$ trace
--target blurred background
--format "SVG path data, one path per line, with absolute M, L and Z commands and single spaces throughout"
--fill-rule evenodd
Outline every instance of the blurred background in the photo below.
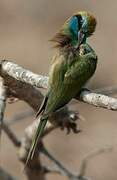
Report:
M 93 46 L 99 58 L 98 67 L 95 75 L 89 83 L 89 87 L 92 89 L 115 85 L 117 84 L 117 42 L 116 38 L 117 30 L 117 1 L 107 0 L 98 1 L 94 0 L 43 0 L 0 0 L 0 58 L 11 60 L 28 69 L 36 73 L 41 74 L 48 75 L 48 71 L 51 57 L 54 52 L 52 45 L 49 41 L 58 30 L 65 20 L 75 12 L 83 10 L 89 11 L 94 14 L 98 22 L 96 31 L 93 37 L 89 38 L 89 43 Z M 117 144 L 117 112 L 108 111 L 104 109 L 96 108 L 87 104 L 79 102 L 70 104 L 70 108 L 79 111 L 86 120 L 78 123 L 83 132 L 77 135 L 75 134 L 66 135 L 65 132 L 58 130 L 56 132 L 52 132 L 49 136 L 45 138 L 45 142 L 46 146 L 53 155 L 66 165 L 67 167 L 76 172 L 78 171 L 83 157 L 92 151 L 104 146 Z M 117 180 L 117 147 L 115 146 L 114 151 L 97 156 L 89 162 L 86 175 L 96 180 Z M 1 166 L 9 172 L 23 180 L 25 180 L 22 170 L 21 165 L 17 159 L 17 152 L 4 133 L 2 139 L 2 145 L 0 153 L 0 160 Z M 9 120 L 17 113 L 21 111 L 30 109 L 28 105 L 23 102 L 18 102 L 11 105 L 8 104 L 6 109 L 5 118 Z M 25 127 L 31 123 L 33 116 L 11 126 L 14 131 L 19 137 L 23 136 Z M 48 175 L 46 180 L 64 180 L 68 178 L 57 175 Z

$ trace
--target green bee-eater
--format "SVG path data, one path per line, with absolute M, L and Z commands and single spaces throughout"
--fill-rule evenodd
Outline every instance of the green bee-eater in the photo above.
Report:
M 29 152 L 28 159 L 32 158 L 39 139 L 42 134 L 48 119 L 51 114 L 68 103 L 72 98 L 74 98 L 85 84 L 91 77 L 94 73 L 96 68 L 97 61 L 97 57 L 94 51 L 93 50 L 86 42 L 87 37 L 89 37 L 95 30 L 96 25 L 96 21 L 94 17 L 90 14 L 86 12 L 78 12 L 68 19 L 64 24 L 60 30 L 52 40 L 52 41 L 56 42 L 57 54 L 52 58 L 52 62 L 49 75 L 49 82 L 48 91 L 40 108 L 37 114 L 37 116 L 41 113 L 41 117 L 40 122 L 33 139 L 31 147 Z

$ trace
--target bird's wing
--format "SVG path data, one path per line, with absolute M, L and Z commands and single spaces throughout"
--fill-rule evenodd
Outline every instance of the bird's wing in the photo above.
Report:
M 86 54 L 78 57 L 78 61 L 77 59 L 69 68 L 65 74 L 64 78 L 64 82 L 66 83 L 70 81 L 71 80 L 76 80 L 78 78 L 85 78 L 89 79 L 90 77 L 91 76 L 92 76 L 95 71 L 97 62 L 97 57 L 94 53 L 90 52 Z M 86 77 L 83 76 L 88 76 Z
M 48 90 L 48 92 L 45 96 L 43 100 L 39 109 L 36 114 L 36 118 L 42 113 L 46 106 L 48 98 L 49 92 Z

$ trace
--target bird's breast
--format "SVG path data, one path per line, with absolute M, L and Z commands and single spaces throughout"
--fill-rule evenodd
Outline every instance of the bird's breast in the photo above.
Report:
M 62 55 L 58 56 L 55 56 L 49 72 L 49 85 L 55 87 L 57 86 L 63 81 L 64 75 L 66 71 L 67 65 L 65 59 L 66 58 Z

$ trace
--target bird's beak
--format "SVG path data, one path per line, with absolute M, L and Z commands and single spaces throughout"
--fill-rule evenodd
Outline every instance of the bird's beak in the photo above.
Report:
M 83 43 L 85 38 L 85 34 L 80 30 L 78 33 L 78 43 L 77 47 L 79 48 L 79 46 Z

